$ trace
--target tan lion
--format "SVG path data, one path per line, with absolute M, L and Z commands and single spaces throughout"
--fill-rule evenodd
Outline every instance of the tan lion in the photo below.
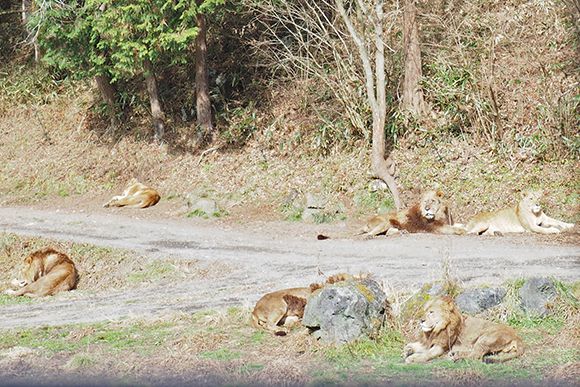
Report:
M 323 287 L 321 284 L 312 284 L 308 287 L 304 287 L 284 289 L 266 294 L 258 300 L 252 313 L 252 325 L 256 328 L 263 328 L 272 332 L 279 336 L 285 336 L 290 329 L 301 321 L 308 298 L 313 292 Z M 340 273 L 327 278 L 325 284 L 332 284 L 353 279 L 359 279 L 366 278 L 367 274 L 359 275 L 352 275 L 344 273 Z
M 543 212 L 540 202 L 543 194 L 539 191 L 527 191 L 519 202 L 515 207 L 500 210 L 493 212 L 484 212 L 480 213 L 470 220 L 466 228 L 468 234 L 491 235 L 506 233 L 515 233 L 534 232 L 544 234 L 554 234 L 574 227 L 574 224 L 563 222 L 549 217 Z
M 400 232 L 419 233 L 419 232 L 460 235 L 465 233 L 464 228 L 458 224 L 454 224 L 450 211 L 444 200 L 444 194 L 440 191 L 435 191 L 431 190 L 424 193 L 421 197 L 420 202 L 415 204 L 409 208 L 398 212 L 392 212 L 382 215 L 377 215 L 370 218 L 366 224 L 362 231 L 367 237 L 371 237 L 386 233 L 388 235 L 396 234 Z
M 129 187 L 124 191 L 122 195 L 116 196 L 102 206 L 107 207 L 119 207 L 142 208 L 146 208 L 154 205 L 158 203 L 160 199 L 159 193 L 154 189 L 142 184 L 135 179 L 131 179 Z
M 482 360 L 488 363 L 503 362 L 522 355 L 524 351 L 523 343 L 513 328 L 470 316 L 463 316 L 454 303 L 449 297 L 439 297 L 426 303 L 424 309 L 424 316 L 420 323 L 421 329 L 421 336 L 419 341 L 410 343 L 404 347 L 403 354 L 406 363 L 425 363 L 448 352 L 451 359 L 455 361 L 462 359 L 473 359 Z
M 66 254 L 59 252 L 52 248 L 45 248 L 34 252 L 24 259 L 24 266 L 21 273 L 22 280 L 16 279 L 12 281 L 12 285 L 21 289 L 16 290 L 8 289 L 3 293 L 17 296 L 40 297 L 51 295 L 61 291 L 67 291 L 76 288 L 78 280 L 78 274 L 74 263 Z

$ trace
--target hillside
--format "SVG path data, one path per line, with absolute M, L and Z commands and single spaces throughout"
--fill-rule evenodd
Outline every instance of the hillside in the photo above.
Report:
M 187 66 L 167 66 L 160 76 L 161 94 L 170 116 L 165 145 L 153 144 L 142 84 L 134 82 L 127 86 L 137 98 L 126 107 L 121 128 L 109 129 L 106 118 L 98 112 L 98 96 L 92 83 L 63 78 L 43 68 L 35 68 L 22 53 L 0 72 L 0 129 L 3 135 L 0 145 L 0 203 L 8 204 L 89 203 L 96 206 L 121 189 L 134 176 L 158 188 L 178 216 L 186 215 L 185 198 L 191 193 L 216 199 L 231 221 L 247 219 L 295 219 L 301 204 L 288 198 L 309 192 L 329 197 L 332 214 L 321 221 L 340 219 L 355 220 L 393 205 L 388 192 L 370 193 L 370 147 L 365 137 L 345 139 L 337 133 L 348 125 L 348 120 L 336 114 L 324 113 L 340 108 L 313 79 L 271 78 L 252 69 L 243 80 L 248 84 L 235 90 L 216 115 L 219 134 L 215 142 L 201 148 L 192 141 L 194 124 L 190 119 L 182 120 L 182 107 L 192 103 L 187 88 Z M 428 121 L 406 124 L 394 115 L 388 125 L 396 125 L 399 135 L 392 154 L 398 167 L 397 178 L 404 201 L 408 204 L 420 191 L 438 186 L 450 197 L 457 220 L 464 221 L 478 211 L 512 205 L 521 190 L 531 187 L 545 189 L 549 194 L 545 202 L 548 213 L 572 222 L 580 221 L 579 136 L 578 66 L 573 16 L 561 3 L 538 1 L 480 2 L 445 7 L 446 2 L 423 12 L 424 90 L 433 113 Z M 499 110 L 496 118 L 503 132 L 488 134 L 482 122 L 490 118 L 488 89 L 492 89 Z M 214 51 L 213 66 L 222 72 L 229 62 L 217 55 L 238 55 L 244 47 L 228 52 L 221 39 L 221 50 Z M 241 38 L 239 44 L 250 44 Z

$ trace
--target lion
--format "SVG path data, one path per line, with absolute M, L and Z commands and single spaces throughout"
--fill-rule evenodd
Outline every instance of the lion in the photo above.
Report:
M 367 222 L 361 233 L 368 237 L 373 237 L 382 234 L 390 235 L 402 232 L 416 233 L 421 232 L 445 234 L 453 234 L 460 235 L 465 233 L 465 229 L 459 224 L 454 224 L 450 211 L 444 200 L 444 192 L 431 190 L 424 193 L 421 197 L 420 201 L 409 208 L 398 212 L 392 212 L 382 215 L 376 215 L 370 218 Z
M 135 179 L 131 179 L 130 184 L 121 196 L 115 196 L 102 206 L 105 207 L 119 207 L 142 208 L 146 208 L 154 205 L 158 203 L 160 199 L 160 195 L 156 190 L 141 183 Z
M 543 196 L 541 191 L 527 191 L 515 207 L 500 210 L 493 212 L 484 212 L 480 213 L 470 220 L 466 228 L 468 234 L 491 235 L 506 233 L 515 233 L 534 232 L 544 234 L 553 234 L 573 228 L 574 224 L 564 222 L 549 217 L 544 213 L 540 204 L 540 200 Z
M 300 287 L 296 288 L 284 289 L 268 293 L 258 300 L 252 313 L 252 323 L 255 328 L 263 328 L 270 331 L 279 336 L 285 336 L 290 328 L 297 324 L 303 316 L 308 297 L 317 288 L 313 287 Z
M 256 328 L 263 328 L 270 331 L 279 336 L 283 336 L 302 319 L 308 298 L 315 291 L 322 288 L 323 284 L 314 283 L 307 287 L 303 287 L 284 289 L 266 294 L 258 300 L 252 313 L 252 325 Z M 328 277 L 325 282 L 327 285 L 349 280 L 366 278 L 368 274 L 354 275 L 344 273 L 340 273 Z
M 11 284 L 16 287 L 21 287 L 17 290 L 8 289 L 4 293 L 16 296 L 41 297 L 52 295 L 58 292 L 75 289 L 78 282 L 78 274 L 74 262 L 65 254 L 49 247 L 34 252 L 24 259 L 22 273 L 22 280 L 14 279 Z
M 505 325 L 491 322 L 483 319 L 462 315 L 450 297 L 440 297 L 427 302 L 424 307 L 424 317 L 420 320 L 421 336 L 419 341 L 410 343 L 404 347 L 403 354 L 406 363 L 425 363 L 448 352 L 449 358 L 455 361 L 462 359 L 472 359 L 481 360 L 487 363 L 503 362 L 521 356 L 524 351 L 523 342 L 514 329 Z

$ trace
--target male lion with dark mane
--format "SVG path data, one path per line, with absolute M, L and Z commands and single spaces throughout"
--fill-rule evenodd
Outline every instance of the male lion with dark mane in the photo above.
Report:
M 134 179 L 129 182 L 129 185 L 121 195 L 115 196 L 102 206 L 107 207 L 119 207 L 142 208 L 146 208 L 154 205 L 158 203 L 160 199 L 160 195 L 156 190 L 141 183 Z
M 398 212 L 392 212 L 382 215 L 377 215 L 370 218 L 362 231 L 367 237 L 371 237 L 386 233 L 390 235 L 401 232 L 417 233 L 421 232 L 445 234 L 453 234 L 460 235 L 465 233 L 464 227 L 454 224 L 450 211 L 444 200 L 444 194 L 440 191 L 435 191 L 431 190 L 424 193 L 421 197 L 420 201 L 409 208 Z
M 67 291 L 75 288 L 78 281 L 78 274 L 74 263 L 66 254 L 59 252 L 52 248 L 45 248 L 34 252 L 24 259 L 21 280 L 16 279 L 12 281 L 12 285 L 21 289 L 17 290 L 8 289 L 3 293 L 17 296 L 40 297 L 51 295 L 61 291 Z
M 420 324 L 421 328 L 420 340 L 408 344 L 404 347 L 403 354 L 406 363 L 424 363 L 440 356 L 447 352 L 452 360 L 467 359 L 483 360 L 487 363 L 503 362 L 522 355 L 524 351 L 523 342 L 514 329 L 505 325 L 495 323 L 478 318 L 462 315 L 453 301 L 448 297 L 440 297 L 425 303 L 424 314 Z

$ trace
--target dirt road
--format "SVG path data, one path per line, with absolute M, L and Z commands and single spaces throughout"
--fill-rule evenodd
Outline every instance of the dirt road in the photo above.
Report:
M 319 270 L 327 275 L 338 272 L 370 272 L 388 288 L 411 290 L 426 282 L 441 278 L 443 262 L 449 261 L 452 273 L 466 286 L 482 284 L 497 285 L 508 279 L 536 276 L 554 276 L 562 280 L 575 281 L 580 280 L 580 247 L 578 243 L 563 245 L 540 243 L 532 234 L 491 238 L 466 236 L 408 235 L 370 240 L 332 239 L 324 241 L 316 241 L 316 226 L 289 224 L 280 222 L 242 227 L 210 224 L 206 222 L 174 219 L 168 220 L 138 218 L 138 211 L 113 214 L 76 212 L 22 208 L 0 208 L 0 231 L 134 250 L 160 259 L 170 257 L 199 260 L 208 270 L 220 271 L 212 279 L 163 284 L 135 290 L 112 291 L 95 294 L 73 292 L 37 303 L 0 306 L 0 328 L 84 323 L 133 317 L 154 316 L 178 311 L 189 312 L 228 305 L 250 306 L 265 292 L 278 288 L 305 285 L 320 280 Z

